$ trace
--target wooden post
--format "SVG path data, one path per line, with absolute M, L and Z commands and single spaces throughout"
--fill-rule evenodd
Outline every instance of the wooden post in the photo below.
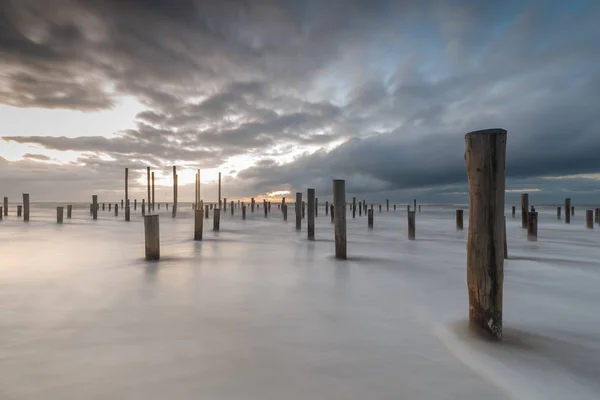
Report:
M 283 203 L 285 204 L 282 204 L 282 207 L 283 221 L 287 221 L 288 213 L 287 214 L 288 207 L 287 209 L 287 204 Z
M 456 229 L 460 231 L 464 230 L 463 229 L 463 210 L 461 209 L 457 210 L 456 211 Z
M 557 219 L 560 220 L 561 218 L 561 208 L 559 205 L 557 208 Z
M 115 203 L 114 213 L 115 217 L 118 217 L 118 203 Z
M 141 212 L 142 217 L 144 217 L 146 215 L 145 210 L 145 199 L 142 199 Z
M 410 205 L 407 205 L 407 212 L 410 212 Z
M 413 210 L 416 211 L 417 209 L 417 202 L 415 198 L 413 201 Z
M 152 193 L 151 210 L 153 213 L 155 210 L 155 176 L 154 172 L 152 172 L 151 177 L 151 185 L 152 185 L 151 189 Z
M 368 227 L 369 229 L 373 229 L 373 217 L 373 209 L 369 209 L 368 212 Z
M 408 229 L 408 239 L 413 241 L 416 237 L 416 232 L 415 215 L 415 211 L 410 211 L 407 213 Z
M 226 211 L 227 199 L 225 198 L 223 198 L 223 210 Z
M 160 259 L 160 246 L 159 223 L 159 215 L 148 215 L 144 217 L 145 243 L 145 259 L 148 261 L 156 261 Z
M 512 217 L 514 220 L 516 212 L 516 207 L 514 206 L 512 206 Z
M 573 217 L 574 216 L 574 212 L 575 210 L 574 206 L 571 206 L 571 216 Z
M 469 321 L 472 328 L 497 340 L 502 339 L 502 306 L 504 267 L 504 210 L 506 147 L 507 133 L 504 129 L 491 129 L 465 134 L 466 150 L 465 156 L 469 186 L 469 229 L 467 249 L 467 278 L 469 297 Z
M 178 200 L 177 195 L 178 185 L 178 181 L 176 169 L 176 166 L 173 166 L 173 199 L 172 214 L 172 218 L 176 218 L 177 212 L 177 204 Z
M 204 217 L 203 215 L 204 211 L 201 209 L 195 209 L 194 212 L 194 240 L 196 241 L 200 241 L 202 240 L 203 230 L 203 221 Z
M 128 222 L 130 221 L 130 207 L 129 200 L 127 200 L 125 206 L 125 221 Z
M 67 205 L 67 219 L 71 219 L 72 217 L 72 205 Z
M 596 208 L 595 211 L 595 221 L 596 223 L 600 223 L 600 208 Z
M 232 216 L 234 216 L 234 201 L 231 201 L 230 205 L 231 215 Z
M 418 211 L 420 214 L 421 210 L 421 205 L 418 205 Z
M 352 216 L 354 220 L 356 216 L 356 197 L 353 197 L 352 208 Z
M 528 194 L 524 193 L 522 194 L 521 195 L 521 208 L 522 224 L 522 228 L 527 230 L 528 224 L 527 225 L 529 207 L 528 204 Z
M 314 206 L 315 214 L 315 218 L 319 217 L 318 216 L 318 198 L 315 197 L 315 208 Z
M 17 217 L 21 217 L 22 215 L 22 207 L 23 209 L 22 205 L 17 205 Z
M 111 207 L 112 203 L 108 203 L 108 211 L 110 212 L 111 211 Z
M 333 181 L 333 193 L 332 218 L 334 214 L 333 210 L 336 209 L 339 211 L 335 213 L 334 227 L 335 249 L 335 257 L 339 259 L 347 259 L 346 221 L 346 216 L 345 207 L 346 203 L 345 196 L 345 180 L 337 179 Z
M 57 222 L 58 224 L 62 224 L 63 222 L 63 208 L 64 207 L 61 206 L 57 207 Z
M 97 204 L 98 206 L 97 199 L 98 195 L 93 195 L 92 198 L 92 212 L 93 220 L 97 220 L 97 213 L 98 209 Z
M 568 224 L 570 224 L 571 216 L 571 206 L 570 204 L 571 200 L 570 198 L 566 198 L 565 201 L 565 222 Z
M 396 211 L 396 204 L 394 204 L 393 207 L 393 211 Z
M 4 216 L 3 210 L 3 206 L 0 206 L 0 222 L 3 218 L 3 214 Z
M 264 216 L 266 219 L 268 216 L 268 212 L 267 201 L 265 200 L 263 200 Z
M 221 172 L 219 172 L 218 175 L 218 200 L 219 210 L 221 207 Z
M 506 217 L 504 217 L 504 259 L 508 259 L 507 241 L 506 226 Z
M 301 217 L 302 197 L 302 193 L 297 191 L 296 195 L 295 210 L 296 230 L 300 230 L 301 228 Z
M 245 220 L 246 218 L 246 205 L 244 204 L 242 204 L 242 220 Z
M 586 224 L 588 229 L 593 229 L 594 225 L 594 211 L 592 210 L 586 210 Z
M 386 211 L 389 211 L 389 199 L 386 199 Z
M 121 199 L 121 206 L 122 210 L 124 207 L 124 201 L 125 200 Z
M 362 210 L 363 208 L 361 203 L 359 201 L 358 205 L 359 217 L 362 216 Z
M 220 227 L 220 210 L 219 208 L 215 208 L 213 212 L 213 231 L 219 231 Z
M 102 203 L 102 211 L 105 211 L 105 203 Z
M 537 239 L 538 213 L 532 210 L 532 211 L 528 213 L 528 224 L 527 228 L 528 238 L 529 241 L 536 241 Z
M 335 219 L 334 218 L 334 214 L 335 208 L 334 204 L 331 204 L 330 207 L 330 211 L 331 223 L 334 223 Z
M 205 205 L 205 211 L 204 209 L 205 213 L 204 211 L 205 216 L 205 219 L 209 219 L 209 205 Z
M 251 198 L 251 213 L 254 213 L 255 207 L 255 199 L 253 198 Z
M 327 216 L 329 213 L 329 203 L 327 200 L 325 203 L 325 215 Z
M 151 176 L 150 167 L 147 167 L 147 198 L 148 212 L 152 211 L 151 210 L 151 201 L 152 203 L 151 194 Z
M 380 204 L 378 205 L 379 209 L 379 212 L 382 212 L 382 205 Z
M 308 229 L 308 240 L 315 240 L 315 189 L 309 188 L 307 189 L 308 213 L 308 225 L 307 223 Z
M 305 217 L 305 213 L 306 205 L 305 201 L 302 201 L 302 219 L 306 218 Z
M 4 197 L 3 199 L 3 203 L 4 205 L 3 210 L 4 216 L 8 216 L 8 197 Z

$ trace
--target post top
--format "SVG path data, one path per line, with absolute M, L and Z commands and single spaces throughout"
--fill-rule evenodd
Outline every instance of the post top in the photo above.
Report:
M 498 128 L 493 128 L 489 129 L 485 129 L 483 130 L 471 131 L 464 136 L 483 135 L 498 134 L 502 134 L 506 135 L 507 133 L 508 132 L 504 129 Z

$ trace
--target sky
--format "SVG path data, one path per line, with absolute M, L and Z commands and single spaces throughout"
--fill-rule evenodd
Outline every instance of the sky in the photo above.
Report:
M 172 165 L 178 166 L 181 201 L 193 201 L 195 170 L 201 169 L 202 199 L 215 200 L 218 171 L 223 173 L 223 195 L 231 199 L 266 196 L 315 188 L 322 199 L 331 196 L 332 179 L 346 179 L 347 196 L 374 201 L 452 203 L 468 202 L 464 134 L 474 130 L 500 127 L 507 130 L 507 203 L 516 202 L 521 192 L 529 192 L 531 204 L 561 203 L 568 196 L 576 203 L 595 203 L 600 196 L 600 50 L 600 1 L 590 0 L 556 1 L 399 0 L 0 0 L 0 195 L 16 200 L 26 191 L 34 201 L 88 201 L 93 193 L 108 201 L 124 198 L 124 169 L 129 167 L 132 196 L 144 197 L 146 165 L 156 173 L 157 201 L 172 200 Z

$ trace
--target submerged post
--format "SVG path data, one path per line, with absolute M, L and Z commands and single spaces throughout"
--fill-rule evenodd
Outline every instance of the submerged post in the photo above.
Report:
M 302 197 L 302 193 L 297 191 L 296 195 L 295 210 L 296 230 L 300 230 L 301 228 L 301 215 Z
M 178 179 L 176 170 L 176 166 L 173 166 L 173 200 L 172 213 L 172 217 L 175 218 L 177 214 L 177 205 L 178 197 L 177 199 Z
M 17 217 L 21 217 L 22 215 L 22 205 L 17 205 Z
M 408 211 L 407 215 L 408 227 L 408 239 L 411 240 L 415 240 L 416 236 L 415 212 L 416 211 Z
M 125 214 L 125 220 L 129 222 L 129 210 L 130 204 L 129 206 L 128 187 L 128 168 L 125 168 L 125 205 L 126 209 Z M 121 205 L 123 208 L 123 203 Z
M 529 208 L 528 203 L 528 194 L 524 193 L 525 194 L 521 194 L 521 208 L 522 224 L 522 228 L 526 229 L 528 225 L 527 224 Z
M 514 220 L 516 212 L 516 207 L 514 206 L 512 206 L 512 217 Z
M 225 198 L 223 198 L 223 210 L 226 211 L 227 201 L 227 199 Z
M 557 219 L 560 220 L 561 218 L 561 207 L 559 206 L 557 206 Z
M 130 221 L 130 207 L 129 200 L 128 200 L 125 205 L 125 221 Z
M 213 231 L 219 231 L 220 227 L 220 210 L 219 208 L 215 208 L 213 212 Z
M 507 241 L 506 226 L 506 217 L 504 217 L 504 259 L 508 259 Z
M 287 214 L 288 207 L 287 209 L 287 204 L 283 203 L 285 204 L 282 204 L 282 209 L 283 221 L 287 221 L 288 213 Z
M 254 213 L 255 207 L 255 200 L 252 196 L 251 201 L 251 213 Z
M 231 201 L 230 206 L 231 215 L 234 216 L 234 201 Z
M 196 208 L 194 211 L 194 240 L 196 241 L 200 241 L 202 240 L 203 228 L 203 211 L 200 207 L 200 209 Z
M 71 219 L 72 215 L 72 205 L 67 205 L 67 219 Z
M 373 228 L 373 209 L 369 209 L 368 212 L 368 228 L 371 229 Z
M 30 218 L 30 197 L 28 193 L 24 193 L 23 196 L 23 221 L 27 222 Z
M 148 215 L 144 217 L 145 243 L 145 259 L 148 261 L 156 261 L 160 259 L 160 247 L 159 224 L 159 215 Z
M 504 209 L 506 148 L 507 132 L 502 129 L 490 129 L 471 132 L 465 135 L 466 147 L 465 156 L 469 186 L 469 229 L 467 251 L 467 278 L 469 297 L 469 315 L 470 327 L 497 340 L 502 339 L 502 306 L 504 267 Z
M 246 218 L 246 205 L 244 204 L 242 204 L 242 220 L 245 220 Z
M 221 207 L 221 172 L 219 172 L 218 175 L 218 200 L 219 210 Z
M 3 202 L 4 207 L 3 210 L 4 216 L 8 216 L 8 197 L 4 197 Z
M 326 216 L 329 215 L 329 203 L 327 200 L 325 203 L 325 214 Z
M 315 218 L 318 217 L 318 198 L 315 197 L 315 207 L 314 205 L 315 213 Z
M 346 216 L 345 207 L 346 203 L 345 196 L 345 180 L 337 179 L 333 181 L 333 193 L 332 218 L 333 216 L 333 209 L 338 210 L 335 213 L 334 227 L 335 247 L 335 257 L 339 259 L 347 259 L 346 221 Z
M 315 189 L 308 188 L 307 195 L 308 219 L 307 223 L 308 231 L 308 240 L 314 240 L 315 236 Z
M 263 201 L 264 215 L 264 217 L 267 218 L 268 216 L 268 211 L 267 202 L 265 198 Z
M 593 229 L 594 225 L 594 211 L 592 210 L 586 210 L 586 221 L 587 229 Z
M 386 211 L 389 211 L 389 199 L 386 199 Z
M 565 223 L 570 224 L 571 216 L 571 206 L 570 204 L 571 200 L 570 198 L 566 198 L 565 201 Z
M 115 206 L 114 211 L 115 217 L 118 217 L 118 203 L 115 203 Z
M 108 211 L 110 212 L 111 211 L 111 207 L 112 203 L 108 203 Z
M 97 199 L 98 195 L 93 195 L 92 198 L 92 212 L 93 220 L 97 220 L 97 215 L 98 209 L 97 204 L 98 206 Z
M 205 214 L 205 219 L 209 219 L 209 205 L 205 205 L 205 209 L 204 212 L 205 210 L 204 216 Z
M 354 220 L 356 216 L 356 197 L 353 197 L 352 208 L 352 216 Z
M 64 207 L 61 206 L 57 207 L 57 222 L 58 224 L 62 224 L 63 222 L 63 208 Z
M 462 231 L 463 229 L 463 210 L 461 209 L 457 210 L 456 211 L 456 226 L 457 230 Z
M 528 223 L 527 227 L 528 239 L 530 241 L 536 241 L 537 239 L 538 223 L 538 213 L 534 211 L 533 206 L 531 211 L 528 214 Z
M 331 204 L 330 207 L 330 211 L 331 223 L 334 223 L 335 219 L 334 218 L 334 214 L 335 208 L 334 204 Z

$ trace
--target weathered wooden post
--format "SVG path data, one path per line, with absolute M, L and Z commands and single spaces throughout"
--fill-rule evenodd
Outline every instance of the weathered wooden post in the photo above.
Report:
M 469 186 L 469 229 L 467 251 L 467 278 L 469 297 L 469 318 L 471 327 L 497 340 L 502 339 L 502 309 L 504 253 L 503 248 L 505 239 L 503 226 L 504 221 L 505 172 L 507 132 L 501 128 L 470 132 L 465 136 L 466 146 L 465 156 Z
M 0 206 L 0 220 L 4 219 L 3 218 L 4 213 L 3 212 L 3 206 Z
M 195 209 L 194 212 L 194 240 L 196 241 L 200 241 L 202 240 L 203 230 L 203 221 L 204 217 L 203 215 L 204 211 L 200 208 L 201 209 Z
M 506 217 L 504 217 L 504 259 L 508 259 L 507 241 L 506 226 Z
M 232 216 L 234 216 L 234 201 L 231 201 L 230 205 L 231 215 Z
M 315 208 L 314 206 L 315 212 L 315 218 L 318 217 L 318 198 L 315 198 Z
M 96 206 L 98 205 L 97 200 L 98 195 L 93 195 L 92 198 L 92 212 L 93 220 L 97 220 L 98 207 Z
M 4 216 L 8 216 L 8 197 L 4 197 L 3 199 L 3 203 L 4 205 L 3 210 Z
M 176 170 L 176 166 L 173 166 L 173 199 L 172 214 L 172 218 L 176 218 L 177 213 L 178 193 L 178 178 Z
M 267 201 L 265 200 L 263 200 L 264 216 L 266 219 L 268 216 L 268 212 Z
M 205 205 L 204 213 L 205 217 L 205 219 L 209 219 L 209 205 Z
M 145 199 L 142 199 L 141 212 L 142 217 L 144 217 L 146 215 L 145 210 Z
M 559 205 L 557 208 L 557 219 L 560 220 L 561 218 L 561 208 Z
M 325 203 L 325 211 L 326 217 L 329 213 L 329 203 L 327 200 Z
M 283 221 L 287 221 L 288 215 L 288 208 L 286 203 L 282 204 L 282 207 Z
M 416 211 L 417 209 L 417 201 L 415 198 L 413 201 L 413 210 Z
M 137 199 L 134 199 L 134 211 L 138 210 L 137 209 Z
M 373 217 L 373 209 L 369 209 L 368 212 L 368 227 L 369 229 L 373 229 Z
M 407 212 L 410 212 L 410 205 L 407 205 Z
M 221 206 L 221 172 L 219 172 L 218 175 L 218 203 L 219 207 L 218 207 L 220 210 Z
M 251 213 L 254 213 L 255 207 L 255 200 L 252 196 L 251 201 L 250 207 Z
M 598 223 L 600 222 L 600 208 L 596 208 L 595 211 L 595 222 Z
M 574 216 L 574 212 L 575 210 L 574 206 L 571 206 L 571 216 Z
M 246 220 L 246 205 L 242 203 L 242 220 Z
M 108 211 L 110 212 L 111 211 L 111 207 L 112 203 L 108 203 Z
M 566 198 L 565 201 L 565 222 L 568 224 L 570 224 L 571 216 L 571 206 L 570 204 L 571 200 L 570 198 Z
M 67 219 L 71 219 L 72 217 L 72 205 L 67 205 Z
M 295 210 L 296 230 L 300 230 L 301 228 L 301 217 L 302 197 L 302 193 L 297 191 L 296 195 Z
M 516 207 L 514 206 L 512 206 L 512 217 L 514 220 L 516 212 Z
M 413 241 L 416 237 L 416 232 L 415 215 L 415 211 L 410 211 L 407 213 L 408 231 L 408 239 Z
M 105 203 L 100 204 L 102 205 L 102 211 L 105 211 Z
M 396 204 L 394 204 L 393 207 L 393 211 L 396 211 Z
M 219 231 L 220 227 L 220 210 L 219 208 L 215 208 L 213 212 L 213 231 Z
M 124 207 L 124 201 L 125 200 L 121 199 L 121 206 L 122 210 Z
M 463 229 L 463 210 L 461 209 L 457 210 L 456 211 L 456 226 L 457 230 L 462 231 Z
M 130 206 L 129 201 L 128 199 L 125 205 L 125 221 L 128 222 L 130 221 Z
M 308 213 L 308 222 L 307 226 L 308 228 L 308 240 L 315 240 L 315 189 L 309 188 L 307 189 Z
M 359 217 L 362 216 L 362 210 L 363 208 L 361 203 L 359 201 L 358 205 Z
M 586 210 L 586 220 L 587 228 L 589 229 L 593 229 L 594 225 L 594 222 L 593 217 L 594 211 L 592 210 Z
M 17 217 L 21 217 L 22 215 L 22 205 L 17 205 Z
M 118 203 L 115 203 L 114 214 L 115 217 L 118 217 Z
M 354 220 L 356 216 L 356 197 L 353 197 L 352 206 L 352 216 Z
M 151 175 L 151 186 L 152 184 L 151 191 L 152 198 L 151 201 L 151 211 L 154 212 L 155 210 L 155 177 L 154 170 Z
M 159 223 L 159 215 L 148 215 L 144 217 L 145 243 L 145 259 L 148 261 L 156 261 L 160 259 L 160 246 Z
M 152 203 L 151 194 L 151 173 L 149 165 L 147 168 L 147 198 L 148 212 L 151 212 L 151 201 Z
M 389 211 L 389 199 L 386 199 L 386 211 Z
M 332 218 L 334 215 L 334 211 L 336 208 L 339 212 L 335 212 L 334 229 L 335 247 L 335 257 L 339 259 L 347 259 L 346 224 L 346 216 L 345 207 L 346 203 L 345 196 L 345 180 L 337 179 L 333 181 L 333 191 Z
M 331 204 L 330 207 L 330 211 L 331 223 L 334 223 L 335 219 L 334 218 L 334 214 L 335 208 L 334 204 Z
M 271 201 L 268 201 L 267 206 L 268 204 L 268 211 L 271 212 Z
M 527 225 L 529 207 L 528 202 L 528 194 L 524 193 L 522 194 L 521 195 L 521 209 L 522 223 L 522 227 L 523 229 L 527 229 L 528 223 Z
M 538 213 L 534 210 L 533 206 L 532 208 L 532 212 L 531 210 L 528 214 L 528 224 L 527 228 L 528 238 L 529 241 L 535 241 L 537 240 L 538 222 Z
M 305 211 L 306 205 L 305 201 L 302 201 L 302 219 L 306 218 L 305 217 Z
M 63 208 L 64 207 L 60 206 L 56 208 L 57 212 L 57 222 L 58 224 L 62 224 L 63 222 Z

